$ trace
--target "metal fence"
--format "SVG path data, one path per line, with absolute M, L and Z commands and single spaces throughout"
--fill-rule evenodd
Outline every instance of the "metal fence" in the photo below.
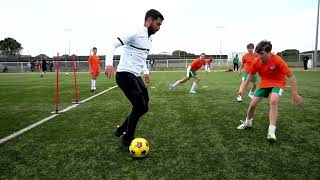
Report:
M 156 60 L 155 59 L 154 64 L 150 64 L 150 60 L 147 60 L 147 65 L 149 70 L 156 71 L 168 71 L 181 70 L 185 70 L 187 66 L 191 63 L 192 63 L 193 59 L 168 59 L 166 60 Z M 38 66 L 31 67 L 31 64 L 28 62 L 0 62 L 0 72 L 40 72 L 41 70 L 41 64 Z M 224 69 L 231 65 L 230 60 L 226 59 L 217 59 L 212 61 L 214 62 L 211 65 L 211 69 Z M 72 61 L 65 61 L 61 60 L 59 66 L 59 71 L 64 72 L 69 72 L 73 71 L 74 65 Z M 77 71 L 82 72 L 89 71 L 88 63 L 85 61 L 76 61 L 76 65 Z M 53 66 L 51 70 L 55 72 L 56 62 L 57 61 L 53 61 Z M 114 65 L 116 68 L 119 63 L 119 60 L 114 60 Z M 101 61 L 101 69 L 104 69 L 104 61 Z M 47 71 L 50 71 L 50 68 L 48 62 L 47 65 Z

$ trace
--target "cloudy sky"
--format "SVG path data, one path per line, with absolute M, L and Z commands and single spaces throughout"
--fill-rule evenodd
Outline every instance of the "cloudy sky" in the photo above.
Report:
M 294 48 L 302 51 L 313 50 L 315 45 L 315 35 L 317 8 L 317 0 L 206 0 L 164 0 L 158 1 L 140 0 L 33 0 L 0 0 L 0 13 L 1 17 L 0 38 L 12 37 L 21 43 L 24 49 L 23 54 L 36 55 L 42 53 L 52 56 L 58 52 L 65 54 L 69 54 L 69 41 L 71 54 L 87 55 L 93 46 L 98 47 L 99 54 L 105 54 L 112 39 L 137 27 L 143 26 L 145 12 L 152 8 L 159 10 L 165 18 L 160 30 L 154 37 L 153 46 L 151 53 L 172 52 L 177 49 L 198 54 L 202 52 L 209 54 L 220 54 L 220 48 L 223 54 L 228 54 L 232 52 L 244 52 L 246 44 L 250 42 L 257 43 L 261 40 L 266 39 L 270 40 L 273 44 L 275 52 Z M 118 55 L 121 50 L 115 51 Z

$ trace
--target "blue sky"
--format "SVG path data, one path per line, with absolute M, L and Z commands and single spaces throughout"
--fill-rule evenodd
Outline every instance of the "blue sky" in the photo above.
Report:
M 144 16 L 146 11 L 151 8 L 157 9 L 163 14 L 165 19 L 160 31 L 154 36 L 153 47 L 151 53 L 170 52 L 178 49 L 197 54 L 203 52 L 210 54 L 220 54 L 220 48 L 223 54 L 228 54 L 232 52 L 246 52 L 246 45 L 250 42 L 257 43 L 264 39 L 271 40 L 275 52 L 293 48 L 302 51 L 315 49 L 315 33 L 317 6 L 317 0 L 267 0 L 244 0 L 240 1 L 232 0 L 163 0 L 159 1 L 139 0 L 119 0 L 115 1 L 95 0 L 0 0 L 0 8 L 1 22 L 0 39 L 7 37 L 12 37 L 19 41 L 24 48 L 23 54 L 36 55 L 42 53 L 51 56 L 57 52 L 61 54 L 68 53 L 69 41 L 71 53 L 85 55 L 89 54 L 90 47 L 97 46 L 99 54 L 105 54 L 112 39 L 133 29 L 143 25 Z M 120 50 L 115 52 L 119 54 Z

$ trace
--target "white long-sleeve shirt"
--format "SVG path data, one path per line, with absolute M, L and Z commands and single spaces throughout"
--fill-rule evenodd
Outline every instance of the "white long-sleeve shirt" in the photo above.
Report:
M 119 64 L 117 68 L 117 72 L 130 72 L 136 76 L 140 76 L 142 72 L 145 74 L 149 74 L 149 70 L 147 69 L 146 60 L 147 57 L 151 48 L 152 38 L 148 36 L 148 31 L 146 27 L 143 27 L 129 34 L 122 37 L 118 37 L 112 44 L 110 48 L 108 49 L 105 62 L 105 66 L 109 65 L 113 66 L 113 59 L 114 51 L 120 46 L 124 45 L 123 51 L 121 55 Z

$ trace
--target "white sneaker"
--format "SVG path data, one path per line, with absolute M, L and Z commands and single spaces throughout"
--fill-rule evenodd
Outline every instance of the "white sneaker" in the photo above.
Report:
M 173 84 L 169 84 L 169 90 L 173 89 Z
M 239 102 L 242 102 L 243 101 L 242 96 L 239 95 L 237 98 L 238 103 Z
M 254 96 L 254 94 L 255 93 L 250 91 L 248 95 L 252 100 Z
M 193 90 L 189 90 L 191 91 L 188 93 L 192 94 L 196 94 L 197 92 Z
M 242 121 L 242 120 L 239 121 L 243 123 L 236 128 L 241 130 L 242 129 L 251 128 L 252 126 L 252 122 L 248 123 L 247 124 L 246 120 Z
M 275 133 L 268 132 L 267 139 L 270 141 L 277 141 Z

